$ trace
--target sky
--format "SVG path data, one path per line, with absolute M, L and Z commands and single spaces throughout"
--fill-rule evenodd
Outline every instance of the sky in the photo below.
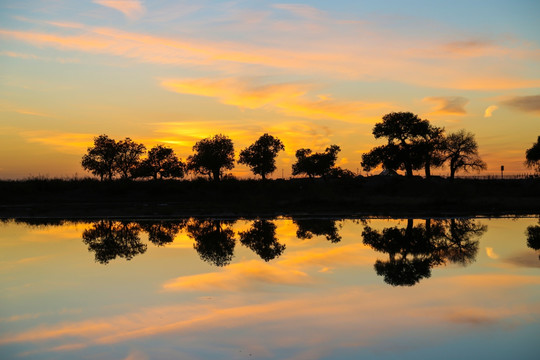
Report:
M 223 132 L 233 140 L 237 154 L 265 132 L 280 138 L 286 149 L 278 156 L 275 176 L 290 175 L 296 149 L 305 148 L 320 152 L 333 143 L 341 147 L 338 166 L 361 172 L 361 154 L 385 142 L 372 136 L 372 129 L 385 113 L 408 110 L 446 129 L 447 134 L 463 129 L 475 134 L 481 156 L 488 166 L 486 173 L 496 174 L 504 164 L 506 173 L 531 172 L 524 167 L 525 153 L 540 134 L 540 27 L 537 20 L 540 9 L 539 1 L 342 1 L 314 1 L 296 2 L 250 1 L 84 0 L 12 1 L 0 0 L 0 179 L 26 178 L 32 176 L 64 177 L 87 176 L 79 162 L 96 135 L 105 134 L 118 140 L 128 137 L 150 148 L 160 143 L 172 147 L 184 161 L 198 140 Z M 233 173 L 240 177 L 253 176 L 245 166 L 237 165 Z

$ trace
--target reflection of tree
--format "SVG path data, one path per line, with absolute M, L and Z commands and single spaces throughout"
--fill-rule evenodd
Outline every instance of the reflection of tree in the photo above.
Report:
M 148 233 L 149 241 L 153 243 L 158 246 L 162 246 L 168 243 L 171 243 L 179 232 L 181 230 L 185 227 L 185 220 L 175 222 L 171 221 L 145 222 L 140 223 L 141 228 Z
M 442 222 L 445 229 L 444 237 L 438 240 L 437 247 L 441 253 L 442 258 L 453 263 L 458 263 L 463 265 L 467 265 L 475 261 L 480 241 L 472 239 L 481 237 L 488 228 L 484 225 L 476 224 L 474 220 L 470 219 L 449 219 Z
M 339 234 L 339 230 L 336 224 L 336 220 L 328 219 L 293 219 L 293 222 L 297 225 L 298 229 L 296 234 L 299 239 L 310 239 L 314 236 L 320 236 L 324 235 L 326 239 L 334 243 L 341 241 L 341 237 Z
M 250 230 L 239 233 L 241 243 L 249 248 L 260 256 L 264 260 L 267 262 L 281 255 L 285 248 L 285 244 L 280 244 L 275 236 L 276 226 L 273 222 L 266 220 L 255 220 Z
M 136 255 L 144 253 L 148 247 L 145 244 L 141 243 L 139 235 L 140 229 L 139 225 L 135 223 L 106 220 L 103 220 L 93 224 L 92 228 L 85 230 L 82 235 L 83 241 L 88 247 L 89 251 L 94 251 L 96 261 L 105 264 L 117 257 L 121 257 L 130 260 Z
M 413 226 L 413 219 L 408 219 L 406 228 L 393 227 L 384 229 L 380 232 L 366 226 L 362 234 L 364 243 L 370 246 L 376 251 L 388 253 L 389 257 L 387 261 L 377 260 L 374 266 L 377 274 L 384 277 L 385 282 L 394 286 L 411 286 L 417 283 L 423 278 L 429 278 L 431 274 L 431 268 L 447 262 L 460 263 L 465 265 L 474 261 L 478 250 L 478 241 L 473 241 L 473 237 L 480 237 L 486 230 L 485 226 L 476 224 L 474 220 L 464 219 L 457 219 L 433 221 L 429 219 L 425 220 L 425 224 Z
M 536 250 L 540 250 L 540 226 L 536 225 L 538 226 L 530 226 L 528 227 L 526 232 L 527 236 L 527 246 L 532 249 Z M 539 258 L 540 260 L 540 256 L 539 254 Z
M 202 259 L 217 266 L 224 266 L 229 264 L 232 260 L 234 252 L 235 242 L 233 230 L 228 226 L 234 223 L 230 221 L 212 220 L 203 220 L 193 219 L 187 226 L 187 234 L 195 240 L 194 247 Z

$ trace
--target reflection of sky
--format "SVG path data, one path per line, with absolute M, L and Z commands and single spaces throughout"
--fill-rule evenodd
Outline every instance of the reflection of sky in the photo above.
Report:
M 467 267 L 452 265 L 433 268 L 432 277 L 412 287 L 393 287 L 385 284 L 373 269 L 374 261 L 386 257 L 362 244 L 363 225 L 347 221 L 341 222 L 341 242 L 333 245 L 323 237 L 301 240 L 295 238 L 296 228 L 290 220 L 276 220 L 278 239 L 287 246 L 282 256 L 269 262 L 263 261 L 237 241 L 233 263 L 225 268 L 214 267 L 200 260 L 189 238 L 180 233 L 173 244 L 158 248 L 149 243 L 147 252 L 128 261 L 117 259 L 106 265 L 96 263 L 79 236 L 88 225 L 81 224 L 38 228 L 12 224 L 2 225 L 0 233 L 0 352 L 4 358 L 68 359 L 77 358 L 144 359 L 208 359 L 277 358 L 281 359 L 434 358 L 508 358 L 533 359 L 538 350 L 540 283 L 538 254 L 526 247 L 525 228 L 538 222 L 534 219 L 480 219 L 489 228 L 481 240 L 476 261 Z M 368 225 L 377 229 L 393 226 L 406 227 L 406 221 L 371 220 Z M 239 221 L 234 226 L 235 231 L 248 229 L 250 222 Z

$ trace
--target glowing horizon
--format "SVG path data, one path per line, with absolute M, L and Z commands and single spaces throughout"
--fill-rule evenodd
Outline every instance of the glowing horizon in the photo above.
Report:
M 0 179 L 24 178 L 33 175 L 64 177 L 86 175 L 79 162 L 96 135 L 106 134 L 115 139 L 129 137 L 150 147 L 160 143 L 171 147 L 185 161 L 196 141 L 222 132 L 234 141 L 236 155 L 265 132 L 282 139 L 286 150 L 278 156 L 275 177 L 289 176 L 296 149 L 307 148 L 319 151 L 334 143 L 341 147 L 337 165 L 357 172 L 363 153 L 384 142 L 371 136 L 372 127 L 386 112 L 411 111 L 452 133 L 463 128 L 475 134 L 481 155 L 488 165 L 487 173 L 498 173 L 502 164 L 507 174 L 533 172 L 524 166 L 525 152 L 539 136 L 540 96 L 540 39 L 535 18 L 540 5 L 532 1 L 496 1 L 487 7 L 464 1 L 436 4 L 424 1 L 363 4 L 343 1 L 292 3 L 265 1 L 254 3 L 163 1 L 157 2 L 100 0 L 79 2 L 59 1 L 52 3 L 37 0 L 23 3 L 0 4 L 0 69 L 0 136 L 3 148 L 0 157 Z M 233 174 L 242 177 L 254 177 L 245 166 L 236 165 Z M 434 172 L 448 174 L 448 168 Z

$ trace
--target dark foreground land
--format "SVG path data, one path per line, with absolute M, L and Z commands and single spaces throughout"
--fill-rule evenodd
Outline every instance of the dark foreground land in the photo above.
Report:
M 438 178 L 428 179 L 378 176 L 369 178 L 316 180 L 304 179 L 257 181 L 253 180 L 228 180 L 217 183 L 204 181 L 119 181 L 102 182 L 95 180 L 50 180 L 0 181 L 0 218 L 33 217 L 81 218 L 118 217 L 151 218 L 202 216 L 239 216 L 246 217 L 290 215 L 346 216 L 483 216 L 540 214 L 540 178 L 499 180 L 446 179 Z

